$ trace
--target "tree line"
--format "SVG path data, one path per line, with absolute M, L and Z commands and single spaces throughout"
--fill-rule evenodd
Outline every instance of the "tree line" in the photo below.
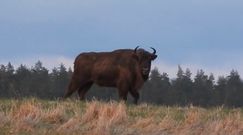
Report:
M 160 73 L 157 68 L 152 69 L 149 80 L 144 85 L 140 92 L 140 102 L 152 103 L 162 105 L 178 105 L 183 106 L 190 105 L 207 107 L 214 106 L 243 107 L 243 82 L 240 77 L 240 76 L 236 70 L 231 71 L 228 76 L 221 76 L 216 80 L 213 74 L 208 75 L 207 76 L 203 70 L 199 70 L 193 78 L 190 69 L 183 70 L 179 65 L 178 67 L 177 78 L 170 79 L 167 73 Z M 35 97 L 43 99 L 57 99 L 63 96 L 66 89 L 71 78 L 72 72 L 71 68 L 67 69 L 62 63 L 58 67 L 54 67 L 51 71 L 44 67 L 41 61 L 37 61 L 30 69 L 26 65 L 21 65 L 15 69 L 11 63 L 4 65 L 0 65 L 0 98 L 18 98 Z M 117 100 L 118 98 L 117 90 L 113 88 L 100 87 L 94 84 L 86 96 L 88 100 L 95 98 L 99 100 Z M 78 95 L 74 93 L 74 98 Z M 130 101 L 131 97 L 129 97 Z

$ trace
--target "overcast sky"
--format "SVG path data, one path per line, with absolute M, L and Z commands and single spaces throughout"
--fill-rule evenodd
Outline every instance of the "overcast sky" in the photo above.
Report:
M 243 0 L 0 0 L 0 64 L 5 64 L 9 61 L 17 66 L 22 63 L 31 66 L 38 60 L 42 61 L 46 67 L 51 68 L 58 65 L 59 63 L 63 63 L 67 66 L 72 66 L 73 60 L 80 52 L 91 51 L 109 51 L 120 48 L 134 48 L 139 45 L 147 50 L 151 46 L 157 49 L 159 58 L 152 64 L 159 68 L 161 72 L 167 72 L 172 77 L 176 75 L 178 65 L 190 69 L 195 73 L 197 69 L 203 69 L 208 75 L 211 71 L 216 75 L 228 75 L 231 69 L 236 69 L 243 76 L 243 10 Z

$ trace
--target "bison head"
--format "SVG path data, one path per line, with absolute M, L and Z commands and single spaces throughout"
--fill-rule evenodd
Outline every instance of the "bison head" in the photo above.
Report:
M 138 62 L 139 62 L 141 72 L 145 80 L 149 79 L 148 78 L 151 67 L 151 62 L 157 58 L 156 51 L 155 49 L 151 47 L 151 48 L 153 51 L 153 53 L 151 53 L 145 50 L 140 48 L 139 50 L 139 46 L 138 46 L 134 49 L 134 53 L 136 54 Z

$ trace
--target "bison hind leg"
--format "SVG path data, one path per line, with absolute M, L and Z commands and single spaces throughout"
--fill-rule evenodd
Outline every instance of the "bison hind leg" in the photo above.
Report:
M 89 82 L 85 84 L 79 88 L 78 92 L 80 100 L 84 100 L 85 99 L 85 95 L 90 88 L 93 84 L 93 82 Z
M 65 98 L 63 99 L 67 98 L 73 94 L 80 86 L 80 85 L 79 81 L 72 79 L 70 83 L 69 84 L 68 88 L 65 93 L 63 98 Z

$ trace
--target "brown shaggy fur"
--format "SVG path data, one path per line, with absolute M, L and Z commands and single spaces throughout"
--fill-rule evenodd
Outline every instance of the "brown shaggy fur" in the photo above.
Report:
M 94 83 L 100 86 L 113 87 L 118 88 L 119 98 L 126 101 L 128 92 L 134 97 L 134 102 L 136 105 L 139 98 L 138 88 L 139 90 L 148 78 L 151 66 L 151 61 L 157 58 L 156 51 L 153 47 L 154 53 L 151 53 L 142 49 L 138 49 L 138 47 L 133 50 L 131 49 L 121 49 L 110 52 L 94 52 L 82 53 L 75 59 L 74 66 L 74 72 L 68 88 L 64 96 L 64 99 L 68 97 L 77 90 L 79 95 L 80 99 L 83 100 L 86 93 Z

